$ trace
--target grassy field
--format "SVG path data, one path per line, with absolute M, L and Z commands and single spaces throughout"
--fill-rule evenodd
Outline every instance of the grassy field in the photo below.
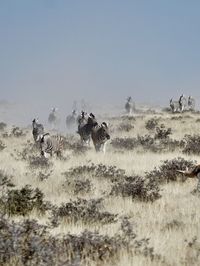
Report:
M 39 149 L 34 146 L 31 128 L 24 128 L 17 136 L 8 126 L 1 130 L 0 173 L 0 186 L 1 198 L 0 202 L 1 218 L 0 242 L 4 241 L 5 245 L 0 244 L 0 253 L 4 254 L 0 260 L 0 265 L 200 265 L 200 198 L 196 191 L 197 179 L 184 179 L 175 171 L 188 165 L 192 165 L 199 161 L 200 147 L 200 126 L 199 113 L 170 114 L 162 111 L 151 113 L 146 111 L 131 117 L 126 116 L 120 117 L 101 117 L 98 121 L 109 121 L 111 139 L 108 143 L 106 154 L 96 153 L 92 144 L 89 148 L 80 147 L 78 135 L 65 135 L 65 147 L 62 159 L 53 158 L 41 161 Z M 9 186 L 10 181 L 14 186 Z

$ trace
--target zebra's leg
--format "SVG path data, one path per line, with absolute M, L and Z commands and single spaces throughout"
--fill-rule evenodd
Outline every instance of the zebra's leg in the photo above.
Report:
M 197 187 L 197 192 L 200 193 L 200 172 L 197 176 L 198 180 Z
M 107 144 L 106 141 L 103 145 L 103 152 L 105 155 L 106 151 L 106 146 Z

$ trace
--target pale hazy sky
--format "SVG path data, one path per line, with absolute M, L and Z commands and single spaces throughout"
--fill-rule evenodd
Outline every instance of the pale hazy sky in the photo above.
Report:
M 84 98 L 98 103 L 118 103 L 123 102 L 129 94 L 138 102 L 159 102 L 163 104 L 168 103 L 168 99 L 172 96 L 176 97 L 183 92 L 200 98 L 200 1 L 196 0 L 113 0 L 12 0 L 0 0 L 0 99 L 6 99 L 10 101 L 29 102 L 33 101 L 45 108 L 52 105 L 60 106 L 69 110 L 74 99 Z

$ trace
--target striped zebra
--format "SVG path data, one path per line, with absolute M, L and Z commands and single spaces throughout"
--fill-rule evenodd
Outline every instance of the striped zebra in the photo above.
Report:
M 76 123 L 76 117 L 77 115 L 76 110 L 73 110 L 71 115 L 68 115 L 66 118 L 66 125 L 68 129 L 69 129 L 75 125 Z
M 200 193 L 200 165 L 196 165 L 194 168 L 189 171 L 187 168 L 185 171 L 179 170 L 176 171 L 180 173 L 181 173 L 188 177 L 194 178 L 195 176 L 198 180 L 197 187 L 197 192 Z
M 195 99 L 191 96 L 189 96 L 188 99 L 188 110 L 193 111 L 195 110 Z
M 77 132 L 80 136 L 80 137 L 82 144 L 86 143 L 88 146 L 90 143 L 92 128 L 96 126 L 97 124 L 97 122 L 95 117 L 91 112 L 87 119 L 86 120 L 85 114 L 86 113 L 82 112 L 82 117 L 79 122 L 78 126 L 78 130 Z
M 127 101 L 125 105 L 125 109 L 127 114 L 131 115 L 132 113 L 135 109 L 135 103 L 133 102 L 131 97 L 129 97 L 128 96 Z
M 170 99 L 170 107 L 172 111 L 172 113 L 180 112 L 181 108 L 179 101 L 175 101 L 172 99 Z
M 103 151 L 105 155 L 106 149 L 106 144 L 107 142 L 110 138 L 108 127 L 107 123 L 104 122 L 100 125 L 98 125 L 98 124 L 92 128 L 91 137 L 96 151 Z
M 48 133 L 44 134 L 43 134 L 40 140 L 40 147 L 41 155 L 45 157 L 46 158 L 48 158 L 48 155 L 53 156 L 51 155 L 55 154 L 60 157 L 61 157 L 61 155 L 63 147 L 63 141 L 62 137 L 58 135 L 54 136 L 50 136 L 50 134 Z
M 38 123 L 38 119 L 34 119 L 32 122 L 32 131 L 33 137 L 35 142 L 39 142 L 39 141 L 41 137 L 44 133 L 44 127 L 43 125 Z
M 57 112 L 58 109 L 56 108 L 52 108 L 52 109 L 49 115 L 48 120 L 49 124 L 51 125 L 52 129 L 56 129 L 58 126 L 60 122 L 60 120 L 59 116 Z
M 186 97 L 182 94 L 179 99 L 180 111 L 180 112 L 184 112 L 182 111 L 186 110 L 187 106 L 187 101 Z
M 89 117 L 87 113 L 85 111 L 81 111 L 81 114 L 77 116 L 76 122 L 77 120 L 78 127 L 82 125 L 87 124 L 88 118 Z

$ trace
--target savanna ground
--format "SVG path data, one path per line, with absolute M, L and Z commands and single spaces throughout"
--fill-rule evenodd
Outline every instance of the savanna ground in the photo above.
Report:
M 34 146 L 31 128 L 18 129 L 14 130 L 1 124 L 0 179 L 0 265 L 131 265 L 200 265 L 200 198 L 195 190 L 197 183 L 197 179 L 185 179 L 175 171 L 199 162 L 200 146 L 200 116 L 198 112 L 194 113 L 172 114 L 168 112 L 160 111 L 151 112 L 145 111 L 132 116 L 104 117 L 99 117 L 98 121 L 109 121 L 111 140 L 108 144 L 106 154 L 96 153 L 93 147 L 81 147 L 78 135 L 74 134 L 65 136 L 65 148 L 61 159 L 54 158 L 47 160 L 41 160 L 38 148 Z

